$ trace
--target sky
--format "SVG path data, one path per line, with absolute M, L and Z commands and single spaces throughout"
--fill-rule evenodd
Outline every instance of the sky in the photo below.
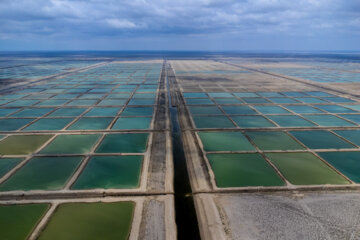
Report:
M 360 0 L 131 0 L 127 1 L 121 0 L 0 0 L 0 51 L 23 50 L 184 50 L 229 51 L 233 50 L 248 51 L 272 51 L 276 50 L 293 51 L 343 51 L 360 51 Z

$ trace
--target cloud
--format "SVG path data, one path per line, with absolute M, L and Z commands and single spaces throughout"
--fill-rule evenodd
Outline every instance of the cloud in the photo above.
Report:
M 131 37 L 135 38 L 177 36 L 181 37 L 204 36 L 236 36 L 240 37 L 249 36 L 259 37 L 267 35 L 275 35 L 304 37 L 331 33 L 339 35 L 344 34 L 355 35 L 360 34 L 359 17 L 358 13 L 360 8 L 358 1 L 329 0 L 300 0 L 296 1 L 282 0 L 184 0 L 178 1 L 166 0 L 31 0 L 0 0 L 0 36 L 17 39 L 23 38 L 42 39 L 79 39 L 121 37 Z
M 109 19 L 106 19 L 106 22 L 111 26 L 115 28 L 121 28 L 119 29 L 128 28 L 135 28 L 137 27 L 135 23 L 128 21 L 130 20 L 122 19 L 113 18 Z
M 128 20 L 124 19 L 118 19 L 114 18 L 112 19 L 106 19 L 106 22 L 111 26 L 115 28 L 122 29 L 132 28 L 136 28 L 137 26 L 136 24 Z

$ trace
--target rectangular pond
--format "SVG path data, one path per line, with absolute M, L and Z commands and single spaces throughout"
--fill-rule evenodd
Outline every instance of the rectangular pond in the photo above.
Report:
M 271 166 L 262 158 L 260 154 L 252 153 L 254 154 L 208 154 L 207 157 L 208 158 L 215 176 L 217 186 L 221 188 L 232 187 L 261 186 L 279 186 L 284 185 L 284 183 Z
M 269 153 L 265 155 L 275 164 L 275 165 L 285 177 L 289 182 L 295 185 L 305 185 L 328 184 L 350 184 L 347 180 L 337 173 L 318 158 L 314 155 L 310 153 Z
M 0 239 L 18 240 L 27 239 L 49 207 L 49 204 L 41 203 L 43 204 L 27 204 L 5 205 L 0 205 Z
M 66 239 L 89 240 L 114 240 L 112 239 L 123 240 L 128 239 L 130 232 L 134 212 L 135 204 L 132 202 L 112 202 L 110 203 L 96 202 L 94 203 L 67 203 L 59 205 L 55 212 L 51 217 L 49 222 L 46 227 L 40 235 L 38 239 L 41 240 L 62 240 Z

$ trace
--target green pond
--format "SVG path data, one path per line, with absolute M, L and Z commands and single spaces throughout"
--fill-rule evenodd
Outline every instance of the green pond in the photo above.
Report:
M 337 131 L 333 131 L 336 133 L 359 146 L 360 146 L 360 130 L 335 130 Z
M 280 186 L 285 184 L 282 180 L 268 163 L 258 154 L 253 153 L 255 154 L 208 154 L 207 156 L 208 158 L 215 176 L 217 186 L 221 188 L 232 187 L 261 186 Z
M 69 101 L 68 99 L 60 100 L 62 99 L 53 99 L 55 100 L 49 99 L 51 100 L 45 100 L 41 102 L 36 106 L 59 106 L 63 105 Z
M 21 162 L 24 159 L 18 158 L 0 158 L 0 178 L 4 176 L 7 172 L 14 168 L 17 164 Z
M 255 93 L 249 92 L 235 92 L 232 94 L 238 97 L 250 97 L 248 98 L 254 97 L 258 97 L 260 96 Z
M 235 128 L 234 124 L 226 117 L 224 116 L 205 116 L 207 117 L 194 116 L 193 119 L 197 128 Z
M 151 99 L 131 99 L 128 105 L 153 105 L 155 104 L 155 100 Z
M 49 130 L 60 130 L 64 128 L 74 119 L 72 118 L 43 118 L 39 120 L 30 125 L 21 131 L 30 131 Z
M 255 92 L 259 95 L 265 97 L 283 97 L 283 95 L 279 94 L 281 93 L 275 92 Z
M 360 111 L 360 105 L 358 104 L 356 105 L 344 105 L 345 107 L 350 108 L 357 111 Z
M 23 155 L 32 153 L 39 149 L 42 145 L 52 137 L 52 135 L 12 135 L 0 141 L 0 155 Z
M 318 98 L 308 97 L 302 97 L 300 98 L 296 98 L 296 99 L 305 103 L 325 103 L 327 102 L 323 100 Z
M 121 114 L 121 116 L 152 116 L 153 112 L 154 109 L 151 107 L 127 107 Z
M 86 109 L 87 108 L 60 108 L 58 109 L 49 115 L 47 116 L 56 117 L 65 117 L 78 116 L 82 114 Z
M 309 96 L 316 96 L 321 97 L 332 96 L 334 95 L 325 92 L 319 91 L 308 91 L 304 93 L 311 95 Z
M 1 108 L 0 111 L 0 117 L 4 117 L 19 110 L 21 108 Z
M 130 129 L 149 129 L 152 118 L 150 117 L 140 117 L 132 118 L 134 117 L 129 117 L 127 118 L 119 118 L 115 123 L 112 128 L 113 129 L 119 130 Z
M 84 115 L 89 117 L 98 116 L 116 116 L 117 114 L 120 110 L 120 108 L 106 107 L 103 107 L 99 108 L 93 108 L 88 112 Z
M 43 91 L 41 92 L 43 93 L 47 93 L 45 94 L 54 93 L 60 93 L 64 92 L 65 89 L 47 89 Z M 32 90 L 28 89 L 23 90 L 25 91 L 28 90 L 30 92 L 39 92 L 39 89 L 37 89 L 37 91 Z
M 285 97 L 270 97 L 272 98 L 267 98 L 271 101 L 275 103 L 281 104 L 285 103 L 286 104 L 299 103 L 299 101 L 297 101 L 297 100 Z
M 199 92 L 189 92 L 187 93 L 183 93 L 184 97 L 187 98 L 208 98 L 208 97 L 205 93 Z
M 343 174 L 353 181 L 357 183 L 360 183 L 360 152 L 319 152 L 318 154 L 324 159 L 338 170 Z
M 98 130 L 107 129 L 113 119 L 113 118 L 104 117 L 98 118 L 88 118 L 84 117 L 79 119 L 68 128 L 66 129 L 69 130 Z
M 22 205 L 18 204 L 19 205 L 0 205 L 0 239 L 7 240 L 22 240 L 27 239 L 49 207 L 49 204 L 26 204 Z
M 20 110 L 22 111 L 16 113 L 11 116 L 13 117 L 40 117 L 48 113 L 54 109 L 52 108 L 27 108 L 23 110 Z
M 87 135 L 60 135 L 58 136 L 42 150 L 41 151 L 40 153 L 45 154 L 85 154 L 89 152 L 97 141 L 99 139 L 100 135 L 96 134 L 89 134 Z
M 130 94 L 128 93 L 111 93 L 113 94 L 109 94 L 106 98 L 129 98 L 130 96 Z
M 294 115 L 289 116 L 273 115 L 272 116 L 268 116 L 269 118 L 270 119 L 277 123 L 280 127 L 303 127 L 312 126 L 316 126 L 316 125 L 298 116 L 292 116 Z
M 139 185 L 141 171 L 142 161 L 143 156 L 95 156 L 97 157 L 92 157 L 79 177 L 75 183 L 71 188 L 74 189 L 94 189 L 98 188 L 107 189 L 112 189 L 133 188 L 137 188 Z
M 360 114 L 342 114 L 344 115 L 340 115 L 340 116 L 349 120 L 358 124 L 360 124 Z
M 311 106 L 303 105 L 285 105 L 287 106 L 283 106 L 290 110 L 294 112 L 299 114 L 310 113 L 323 113 L 323 112 Z
M 102 100 L 98 105 L 99 106 L 118 106 L 125 105 L 125 104 L 127 100 L 125 99 L 104 99 L 106 100 Z
M 314 155 L 310 153 L 270 153 L 265 155 L 269 158 L 285 177 L 289 182 L 295 185 L 304 185 L 327 184 L 348 184 L 349 182 L 329 167 L 318 158 Z
M 79 88 L 75 88 L 73 89 L 69 89 L 64 92 L 69 93 L 83 93 L 88 91 L 90 89 L 85 88 L 83 89 Z
M 38 239 L 41 240 L 62 240 L 66 239 L 87 240 L 123 240 L 128 239 L 130 232 L 134 212 L 135 204 L 132 202 L 115 202 L 107 203 L 98 202 L 94 203 L 67 203 L 59 205 L 50 220 L 48 224 Z
M 221 92 L 210 92 L 207 94 L 211 97 L 216 98 L 233 98 L 233 95 L 231 93 Z
M 141 90 L 141 86 L 136 92 L 137 93 L 152 93 L 156 92 L 157 88 L 142 89 Z
M 79 94 L 58 94 L 55 96 L 51 98 L 53 99 L 73 99 L 79 96 Z M 83 96 L 80 96 L 80 98 L 83 98 Z
M 316 105 L 316 107 L 328 112 L 333 113 L 354 113 L 357 112 L 351 109 L 336 105 Z
M 290 112 L 281 107 L 277 106 L 254 106 L 254 108 L 255 108 L 260 112 L 264 114 L 289 114 Z
M 300 150 L 305 148 L 302 146 L 284 132 L 266 131 L 259 131 L 254 132 L 247 132 L 247 134 L 261 150 Z
M 222 107 L 226 113 L 231 115 L 232 114 L 258 114 L 254 110 L 247 106 L 224 106 Z
M 146 151 L 146 147 L 149 134 L 147 133 L 135 133 L 131 134 L 109 134 L 105 136 L 105 137 L 99 146 L 96 150 L 97 153 L 142 153 Z
M 85 99 L 93 99 L 97 100 L 103 98 L 104 96 L 104 94 L 85 94 L 81 96 L 76 99 L 82 99 L 80 100 Z
M 0 185 L 0 191 L 27 190 L 57 190 L 62 189 L 67 181 L 72 175 L 76 169 L 79 165 L 82 159 L 81 157 L 34 157 L 27 163 L 17 171 L 7 180 Z
M 235 98 L 217 98 L 213 100 L 218 104 L 241 104 L 243 103 L 239 100 Z
M 233 116 L 232 118 L 240 128 L 252 128 L 271 127 L 276 127 L 276 126 L 265 118 L 261 116 Z
M 346 142 L 340 138 L 330 132 L 326 131 L 319 130 L 315 131 L 291 131 L 289 132 L 308 147 L 311 149 L 332 149 L 351 148 L 355 148 L 351 144 Z
M 188 98 L 190 99 L 186 99 L 186 103 L 190 105 L 200 104 L 204 104 L 208 105 L 215 104 L 209 99 L 204 99 Z
M 356 126 L 356 125 L 347 121 L 332 115 L 308 115 L 304 116 L 304 117 L 316 123 L 321 126 L 338 126 L 342 127 L 351 126 Z
M 70 106 L 88 106 L 93 105 L 97 103 L 97 100 L 74 100 L 72 101 L 66 105 Z
M 35 119 L 28 119 L 30 118 L 24 119 L 9 118 L 7 119 L 0 119 L 0 131 L 12 131 L 17 130 L 22 127 L 34 120 Z
M 254 97 L 246 97 L 241 99 L 247 103 L 257 104 L 260 103 L 258 104 L 263 103 L 269 103 L 271 102 L 265 99 L 266 98 Z
M 133 89 L 119 88 L 115 89 L 112 91 L 115 93 L 128 93 L 133 92 Z
M 302 92 L 280 92 L 283 94 L 287 96 L 294 97 L 301 97 L 308 96 L 308 95 Z
M 24 97 L 28 95 L 29 94 L 9 94 L 5 95 L 1 95 L 0 98 L 3 99 L 15 99 Z
M 30 106 L 38 102 L 38 100 L 16 100 L 16 101 L 6 104 L 6 106 L 10 106 L 8 107 L 12 106 L 16 107 L 21 106 Z
M 324 99 L 331 102 L 338 103 L 351 103 L 356 101 L 347 98 L 337 97 L 325 97 L 322 99 Z
M 190 111 L 192 115 L 223 115 L 223 112 L 216 106 L 200 106 L 202 107 L 196 106 L 189 106 Z
M 111 88 L 93 88 L 95 89 L 91 89 L 88 93 L 92 93 L 91 94 L 87 94 L 90 95 L 94 93 L 107 93 L 111 91 Z
M 11 100 L 9 98 L 8 100 L 0 99 L 0 105 L 4 105 L 10 103 Z
M 255 147 L 251 145 L 251 144 L 241 132 L 197 132 L 200 137 L 204 147 L 205 152 L 206 151 L 254 151 Z

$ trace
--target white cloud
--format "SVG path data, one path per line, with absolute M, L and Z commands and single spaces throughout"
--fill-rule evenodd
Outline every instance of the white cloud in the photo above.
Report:
M 119 29 L 126 29 L 137 28 L 137 25 L 129 20 L 123 19 L 111 18 L 113 19 L 106 19 L 106 22 L 112 27 Z
M 357 33 L 360 29 L 356 27 L 358 15 L 353 13 L 354 6 L 349 7 L 348 1 L 336 0 L 300 0 L 296 1 L 282 0 L 183 0 L 179 1 L 167 0 L 0 0 L 0 32 L 4 35 L 19 37 L 29 34 L 36 35 L 52 34 L 68 35 L 74 38 L 78 36 L 104 36 L 128 33 L 140 35 L 173 34 L 183 35 L 204 34 L 210 33 L 221 34 L 233 33 L 249 34 L 262 32 L 267 34 L 286 33 L 290 35 L 301 35 L 306 33 L 315 26 L 323 26 L 316 31 L 337 31 L 352 26 Z
M 42 11 L 46 14 L 48 14 L 52 16 L 63 16 L 79 18 L 83 18 L 87 16 L 86 11 L 86 5 L 80 2 L 75 1 L 55 0 L 50 0 L 47 4 L 42 7 Z

